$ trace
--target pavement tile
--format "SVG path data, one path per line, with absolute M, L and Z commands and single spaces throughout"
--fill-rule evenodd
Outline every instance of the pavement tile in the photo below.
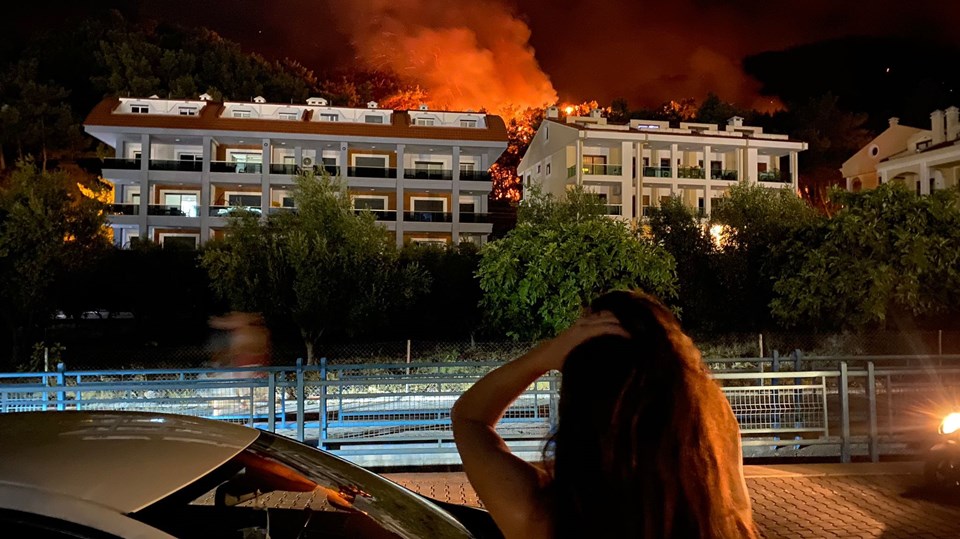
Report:
M 764 539 L 817 539 L 824 538 L 869 539 L 887 539 L 960 538 L 960 495 L 950 498 L 932 497 L 922 489 L 917 467 L 870 465 L 797 466 L 785 465 L 760 471 L 747 468 L 747 482 L 754 504 L 754 516 Z M 482 506 L 462 473 L 399 473 L 386 476 L 412 490 L 446 501 L 474 506 Z

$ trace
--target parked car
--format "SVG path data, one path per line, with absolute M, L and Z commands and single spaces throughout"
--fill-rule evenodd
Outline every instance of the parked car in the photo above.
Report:
M 420 496 L 376 474 L 323 451 L 271 433 L 224 422 L 177 415 L 131 412 L 26 412 L 0 415 L 0 529 L 4 537 L 84 537 L 191 538 L 250 537 L 275 539 L 325 537 L 348 538 L 430 538 L 497 537 L 501 536 L 485 510 L 443 503 Z

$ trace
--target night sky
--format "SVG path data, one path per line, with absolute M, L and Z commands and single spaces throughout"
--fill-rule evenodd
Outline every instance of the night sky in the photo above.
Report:
M 268 57 L 293 57 L 321 74 L 337 68 L 356 66 L 382 68 L 399 73 L 406 81 L 426 87 L 437 100 L 452 106 L 490 106 L 479 99 L 533 105 L 554 100 L 578 102 L 592 98 L 606 104 L 616 97 L 625 97 L 636 107 L 684 97 L 703 98 L 709 90 L 742 106 L 768 110 L 780 103 L 774 98 L 759 96 L 760 83 L 744 73 L 743 62 L 750 55 L 849 36 L 887 36 L 960 46 L 960 34 L 949 27 L 960 19 L 960 3 L 947 0 L 875 1 L 795 0 L 474 0 L 466 2 L 443 0 L 209 0 L 202 2 L 179 0 L 151 0 L 116 2 L 96 0 L 83 5 L 120 8 L 129 18 L 207 27 Z M 29 13 L 12 15 L 22 29 L 52 22 L 37 16 L 37 8 L 49 13 L 51 4 L 56 4 L 64 22 L 82 14 L 81 9 L 64 2 L 40 2 L 21 8 Z M 796 77 L 816 77 L 808 68 Z M 878 61 L 867 52 L 862 60 L 867 63 Z

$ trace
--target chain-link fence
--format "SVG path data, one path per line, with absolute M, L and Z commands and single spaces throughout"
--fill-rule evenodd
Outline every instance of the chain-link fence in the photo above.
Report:
M 803 356 L 941 355 L 960 354 L 960 330 L 918 330 L 828 333 L 780 332 L 725 334 L 691 334 L 706 359 L 771 358 L 776 350 L 783 357 L 799 349 Z M 483 362 L 500 362 L 519 357 L 534 345 L 528 342 L 478 342 L 468 341 L 446 342 L 410 340 L 406 341 L 337 343 L 322 344 L 316 352 L 317 358 L 326 357 L 330 364 L 357 364 L 410 362 L 414 363 Z M 62 361 L 74 368 L 86 369 L 115 368 L 186 368 L 224 365 L 220 357 L 223 350 L 222 344 L 213 339 L 209 343 L 171 347 L 147 346 L 133 348 L 108 345 L 72 347 L 61 350 L 46 363 L 50 369 Z M 275 343 L 272 353 L 272 363 L 276 365 L 293 365 L 298 357 L 307 359 L 300 343 Z M 42 361 L 28 370 L 44 370 Z

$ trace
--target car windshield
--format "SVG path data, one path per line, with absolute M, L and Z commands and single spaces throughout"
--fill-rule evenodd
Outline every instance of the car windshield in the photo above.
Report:
M 178 537 L 258 537 L 275 539 L 316 537 L 369 538 L 471 537 L 470 532 L 446 512 L 419 496 L 375 474 L 337 457 L 283 437 L 263 432 L 249 447 L 198 480 L 133 515 L 137 519 Z

